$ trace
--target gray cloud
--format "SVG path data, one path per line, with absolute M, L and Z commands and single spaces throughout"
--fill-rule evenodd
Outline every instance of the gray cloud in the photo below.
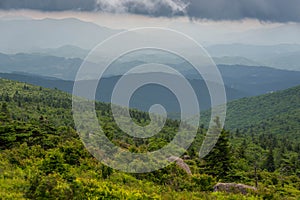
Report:
M 8 10 L 13 9 L 29 9 L 45 11 L 60 11 L 73 10 L 90 11 L 94 10 L 96 6 L 96 4 L 95 0 L 0 0 L 0 9 Z
M 98 9 L 99 9 L 106 12 L 123 13 L 131 13 L 148 15 L 155 16 L 169 16 L 169 17 L 177 15 L 183 15 L 186 9 L 187 4 L 181 0 L 97 0 L 97 5 Z
M 228 20 L 239 20 L 247 18 L 254 18 L 262 21 L 281 22 L 300 22 L 300 0 L 0 0 L 0 9 L 8 10 L 9 9 L 30 9 L 46 11 L 60 11 L 69 10 L 92 11 L 98 11 L 116 13 L 130 13 L 154 16 L 165 16 L 169 17 L 186 15 L 192 19 Z
M 216 20 L 238 20 L 248 18 L 252 18 L 257 19 L 262 21 L 281 22 L 300 22 L 300 0 L 208 0 L 210 1 L 202 0 L 191 0 L 190 6 L 188 8 L 187 12 L 189 17 L 194 19 L 201 18 Z

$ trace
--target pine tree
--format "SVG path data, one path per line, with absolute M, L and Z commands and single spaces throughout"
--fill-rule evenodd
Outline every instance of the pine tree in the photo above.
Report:
M 220 179 L 224 179 L 230 174 L 231 168 L 231 157 L 229 141 L 229 132 L 222 129 L 218 140 L 215 146 L 212 150 L 204 159 L 206 163 L 205 168 L 205 172 L 210 175 L 212 175 Z M 220 127 L 220 122 L 219 124 L 218 119 L 216 119 L 216 128 Z
M 1 108 L 0 113 L 0 117 L 2 121 L 6 121 L 10 119 L 10 113 L 8 108 L 7 103 L 4 102 L 4 104 L 3 102 Z
M 267 158 L 264 165 L 265 169 L 266 169 L 270 172 L 274 172 L 276 168 L 275 165 L 273 153 L 272 149 L 271 148 L 268 154 Z

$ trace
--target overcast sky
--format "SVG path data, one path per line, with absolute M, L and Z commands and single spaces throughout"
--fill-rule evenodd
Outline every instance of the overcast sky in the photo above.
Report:
M 0 0 L 0 20 L 15 19 L 26 17 L 33 19 L 40 19 L 51 18 L 55 19 L 76 18 L 86 22 L 92 22 L 98 25 L 120 30 L 129 29 L 139 27 L 164 27 L 171 28 L 184 33 L 190 36 L 200 43 L 205 46 L 217 44 L 243 43 L 248 44 L 269 45 L 287 43 L 293 43 L 300 44 L 300 0 Z M 6 41 L 4 35 L 0 31 L 0 36 Z M 11 31 L 8 33 L 7 37 L 11 38 Z
M 169 17 L 182 16 L 186 16 L 191 19 L 226 20 L 241 20 L 247 18 L 256 19 L 260 21 L 273 22 L 300 22 L 300 0 L 0 0 L 0 9 L 4 10 L 21 9 L 30 9 L 44 11 L 80 11 L 97 12 L 120 13 L 128 13 L 151 16 L 164 16 Z

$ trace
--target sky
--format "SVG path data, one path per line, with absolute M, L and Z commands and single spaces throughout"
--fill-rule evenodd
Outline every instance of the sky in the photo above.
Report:
M 218 21 L 221 20 L 240 20 L 248 18 L 252 19 L 256 19 L 260 21 L 273 22 L 300 22 L 300 0 L 216 0 L 136 0 L 0 0 L 0 9 L 4 10 L 21 9 L 29 9 L 43 11 L 81 11 L 96 12 L 119 13 L 127 13 L 151 16 L 163 16 L 167 17 L 186 16 L 191 19 L 195 20 L 200 19 L 205 19 Z
M 9 19 L 25 18 L 40 19 L 51 18 L 56 19 L 75 18 L 113 29 L 130 29 L 138 27 L 165 27 L 177 30 L 186 34 L 198 41 L 203 45 L 209 45 L 227 43 L 246 43 L 262 45 L 266 45 L 286 43 L 295 43 L 300 44 L 300 2 L 299 0 L 194 0 L 0 0 L 0 19 Z

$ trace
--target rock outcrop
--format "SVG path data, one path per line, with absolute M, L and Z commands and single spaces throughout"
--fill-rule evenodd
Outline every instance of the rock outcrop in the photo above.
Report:
M 242 184 L 230 183 L 217 183 L 214 187 L 214 192 L 218 192 L 218 191 L 222 192 L 233 193 L 241 193 L 245 195 L 250 192 L 254 192 L 258 190 L 255 187 Z
M 178 167 L 184 170 L 187 174 L 191 175 L 192 174 L 190 169 L 188 165 L 180 158 L 179 157 L 171 156 L 168 160 L 171 162 L 175 162 Z

